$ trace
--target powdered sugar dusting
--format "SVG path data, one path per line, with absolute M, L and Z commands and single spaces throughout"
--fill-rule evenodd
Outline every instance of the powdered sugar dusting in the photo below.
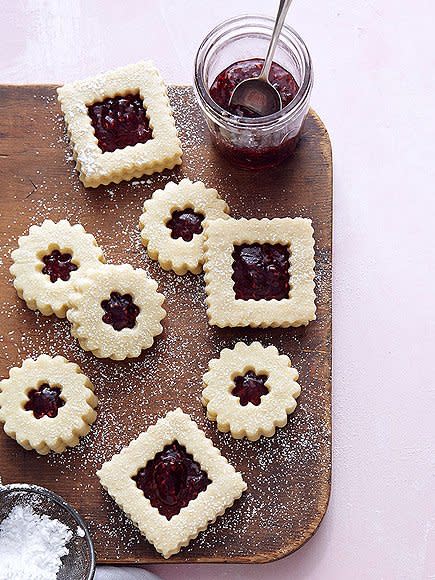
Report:
M 67 545 L 74 534 L 67 526 L 56 519 L 52 519 L 46 515 L 38 515 L 30 505 L 16 505 L 2 522 L 0 526 L 0 547 L 1 577 L 7 580 L 21 580 L 25 578 L 29 580 L 56 580 L 58 572 L 62 565 L 62 557 L 69 553 Z
M 72 502 L 88 521 L 99 555 L 121 560 L 159 559 L 155 552 L 101 488 L 95 474 L 100 465 L 168 411 L 179 406 L 193 418 L 243 476 L 249 488 L 239 501 L 175 558 L 234 558 L 264 550 L 265 528 L 267 532 L 267 549 L 273 551 L 300 539 L 326 504 L 330 472 L 329 375 L 329 350 L 330 253 L 325 244 L 319 244 L 321 230 L 329 228 L 329 221 L 317 207 L 322 201 L 298 197 L 297 180 L 284 171 L 268 172 L 269 188 L 258 188 L 258 178 L 220 162 L 209 143 L 205 123 L 198 121 L 198 112 L 189 87 L 180 87 L 169 92 L 184 151 L 183 165 L 175 170 L 93 190 L 85 190 L 79 180 L 53 90 L 23 94 L 22 105 L 27 112 L 27 138 L 38 150 L 17 170 L 11 161 L 7 168 L 11 184 L 3 195 L 15 201 L 0 229 L 4 263 L 0 263 L 0 288 L 3 298 L 0 307 L 0 362 L 3 375 L 24 358 L 60 354 L 80 365 L 92 381 L 100 401 L 98 417 L 88 436 L 76 447 L 60 455 L 40 457 L 20 449 L 4 435 L 0 440 L 0 465 L 5 480 L 23 480 L 48 485 Z M 318 320 L 303 329 L 221 329 L 210 327 L 207 322 L 203 276 L 180 276 L 164 271 L 149 258 L 140 241 L 138 222 L 144 200 L 170 180 L 178 182 L 184 177 L 205 182 L 208 187 L 214 187 L 229 204 L 234 217 L 282 217 L 286 215 L 312 217 L 316 234 L 316 275 Z M 40 224 L 46 218 L 80 223 L 95 236 L 109 263 L 128 263 L 143 268 L 158 281 L 168 315 L 163 322 L 164 332 L 140 358 L 120 362 L 98 359 L 83 351 L 69 332 L 69 322 L 28 310 L 15 294 L 9 272 L 11 250 L 16 247 L 18 236 L 26 232 L 31 224 Z M 210 358 L 216 358 L 223 347 L 231 348 L 239 341 L 261 340 L 262 345 L 275 344 L 280 352 L 289 355 L 299 372 L 302 391 L 296 410 L 286 426 L 269 439 L 263 438 L 257 442 L 237 441 L 219 431 L 206 418 L 200 399 L 203 374 Z M 14 461 L 2 462 L 1 458 L 13 455 Z

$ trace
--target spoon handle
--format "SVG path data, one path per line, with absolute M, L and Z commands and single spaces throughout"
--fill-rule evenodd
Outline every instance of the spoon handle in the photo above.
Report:
M 280 0 L 280 2 L 274 28 L 268 50 L 261 72 L 258 78 L 260 78 L 267 82 L 268 81 L 270 69 L 273 61 L 273 58 L 282 28 L 289 8 L 293 0 Z

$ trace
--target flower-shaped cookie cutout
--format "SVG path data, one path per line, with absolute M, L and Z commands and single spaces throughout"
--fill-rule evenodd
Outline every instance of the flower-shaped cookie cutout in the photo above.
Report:
M 79 443 L 79 438 L 87 434 L 97 415 L 95 409 L 99 401 L 94 393 L 92 384 L 77 365 L 60 356 L 51 357 L 47 355 L 41 355 L 35 360 L 26 358 L 21 367 L 11 368 L 9 378 L 0 381 L 0 422 L 4 422 L 4 431 L 27 450 L 33 449 L 43 455 L 53 451 L 61 453 L 68 447 L 73 447 Z
M 178 408 L 159 420 L 103 465 L 97 474 L 103 486 L 117 503 L 164 558 L 168 558 L 179 551 L 220 516 L 240 497 L 247 487 L 241 476 L 191 419 Z
M 67 313 L 67 318 L 72 324 L 71 334 L 78 339 L 83 350 L 92 351 L 98 358 L 111 358 L 117 360 L 122 360 L 128 357 L 138 357 L 144 349 L 151 347 L 155 336 L 160 335 L 163 329 L 160 322 L 167 314 L 162 307 L 164 296 L 157 292 L 157 282 L 151 279 L 143 269 L 134 269 L 130 264 L 108 265 L 87 272 L 86 277 L 78 281 L 70 301 L 70 308 Z
M 228 217 L 229 209 L 225 201 L 221 199 L 215 189 L 206 188 L 203 182 L 192 182 L 188 179 L 184 179 L 178 184 L 171 182 L 162 190 L 155 191 L 151 199 L 145 201 L 140 219 L 141 237 L 143 243 L 152 259 L 158 260 L 164 270 L 173 270 L 177 275 L 182 275 L 189 271 L 197 275 L 201 270 L 204 259 L 203 242 L 203 220 L 220 218 L 224 219 Z
M 66 220 L 62 220 L 56 223 L 51 220 L 45 220 L 41 226 L 31 225 L 28 234 L 19 238 L 18 243 L 19 247 L 13 251 L 11 255 L 13 262 L 10 271 L 15 278 L 14 285 L 20 298 L 24 299 L 28 307 L 33 310 L 38 310 L 44 315 L 55 315 L 61 318 L 65 317 L 75 281 L 85 273 L 88 268 L 94 268 L 100 266 L 104 261 L 103 253 L 93 236 L 85 231 L 82 225 L 78 224 L 72 225 Z
M 236 440 L 244 437 L 255 442 L 261 436 L 273 437 L 276 428 L 287 425 L 288 415 L 296 409 L 296 399 L 300 393 L 300 387 L 297 382 L 298 372 L 292 367 L 289 357 L 280 354 L 274 346 L 263 347 L 258 341 L 248 345 L 239 341 L 233 350 L 223 348 L 218 359 L 212 359 L 209 364 L 209 370 L 203 377 L 205 387 L 202 393 L 202 401 L 207 410 L 207 415 L 210 420 L 217 422 L 218 429 L 222 432 L 230 432 Z

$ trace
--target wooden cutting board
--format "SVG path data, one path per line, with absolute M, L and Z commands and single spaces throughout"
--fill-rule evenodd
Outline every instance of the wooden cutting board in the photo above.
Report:
M 36 483 L 57 492 L 80 511 L 89 524 L 100 563 L 154 563 L 164 561 L 133 526 L 99 485 L 95 472 L 104 462 L 169 410 L 179 406 L 193 417 L 245 479 L 249 489 L 237 503 L 178 555 L 171 557 L 171 562 L 267 562 L 294 552 L 314 534 L 325 512 L 330 492 L 331 464 L 331 294 L 332 174 L 331 147 L 325 127 L 312 110 L 305 124 L 300 145 L 293 159 L 279 168 L 259 173 L 246 172 L 230 165 L 215 153 L 190 87 L 171 86 L 170 95 L 184 151 L 183 165 L 178 169 L 127 183 L 85 190 L 78 179 L 53 86 L 1 86 L 0 91 L 0 334 L 0 377 L 7 376 L 9 368 L 41 353 L 60 354 L 77 363 L 93 382 L 100 401 L 99 416 L 90 434 L 75 448 L 60 455 L 41 456 L 24 450 L 0 432 L 0 473 L 5 483 L 17 482 Z M 266 217 L 303 216 L 312 218 L 316 242 L 317 320 L 306 327 L 291 329 L 219 329 L 207 325 L 203 276 L 167 274 L 149 259 L 140 242 L 138 221 L 143 201 L 173 178 L 177 182 L 183 177 L 202 181 L 217 189 L 230 206 L 234 217 Z M 39 224 L 46 218 L 78 221 L 96 237 L 110 263 L 128 263 L 146 269 L 157 281 L 166 298 L 167 317 L 164 321 L 164 332 L 141 358 L 124 362 L 101 360 L 81 350 L 69 332 L 69 322 L 30 311 L 15 293 L 9 272 L 11 250 L 16 247 L 18 236 L 26 232 L 31 224 Z M 286 426 L 272 438 L 251 442 L 234 440 L 227 434 L 221 434 L 206 418 L 200 401 L 201 379 L 209 360 L 239 340 L 253 341 L 276 345 L 281 352 L 289 355 L 299 372 L 302 391 L 297 408 Z

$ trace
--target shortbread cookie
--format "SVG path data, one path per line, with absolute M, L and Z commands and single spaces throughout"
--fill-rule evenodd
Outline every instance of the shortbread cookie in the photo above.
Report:
M 128 357 L 138 357 L 144 349 L 151 347 L 155 336 L 159 335 L 163 329 L 160 322 L 167 314 L 162 307 L 164 296 L 157 292 L 157 283 L 149 277 L 143 269 L 133 269 L 132 265 L 124 264 L 122 265 L 109 265 L 87 272 L 86 277 L 77 281 L 67 314 L 68 319 L 72 324 L 71 334 L 78 339 L 83 350 L 92 351 L 96 357 L 122 360 Z
M 303 218 L 248 219 L 217 219 L 204 224 L 205 246 L 205 261 L 204 266 L 209 320 L 210 324 L 220 326 L 284 327 L 306 325 L 315 318 L 314 267 L 314 241 L 311 220 Z
M 72 145 L 77 168 L 81 180 L 86 187 L 96 187 L 102 184 L 116 183 L 172 168 L 181 162 L 182 153 L 165 85 L 158 70 L 148 61 L 124 67 L 90 78 L 65 85 L 57 89 L 59 99 Z
M 188 415 L 178 409 L 169 413 L 102 466 L 97 474 L 103 486 L 121 508 L 131 519 L 151 544 L 166 558 L 176 553 L 193 539 L 238 499 L 246 489 L 246 485 L 241 477 Z
M 158 260 L 163 269 L 172 270 L 177 274 L 182 275 L 189 271 L 197 275 L 201 270 L 204 259 L 203 244 L 203 219 L 227 218 L 229 210 L 227 204 L 219 197 L 216 190 L 207 188 L 201 181 L 193 183 L 188 179 L 183 179 L 178 185 L 172 182 L 168 183 L 164 189 L 155 191 L 151 199 L 145 201 L 140 222 L 142 241 L 152 259 Z
M 76 446 L 79 442 L 79 438 L 87 434 L 97 415 L 95 410 L 98 400 L 94 393 L 92 384 L 77 365 L 60 356 L 53 357 L 42 355 L 35 360 L 26 358 L 21 367 L 11 368 L 9 379 L 0 381 L 0 422 L 4 423 L 4 431 L 27 450 L 33 449 L 43 456 L 51 451 L 61 453 L 68 447 Z
M 290 359 L 285 355 L 281 355 L 274 346 L 263 347 L 258 341 L 248 345 L 239 341 L 233 350 L 223 348 L 218 359 L 212 359 L 209 364 L 209 370 L 203 377 L 205 387 L 202 393 L 202 401 L 207 410 L 209 420 L 216 421 L 218 429 L 223 432 L 230 432 L 233 437 L 239 439 L 245 437 L 253 442 L 263 436 L 270 437 L 274 435 L 276 427 L 282 427 L 287 424 L 288 416 L 296 409 L 296 399 L 300 393 L 300 387 L 297 381 L 298 373 L 291 365 Z
M 45 220 L 41 226 L 31 225 L 28 234 L 19 238 L 18 247 L 11 255 L 13 262 L 10 271 L 15 278 L 14 285 L 20 298 L 24 299 L 28 307 L 33 310 L 38 310 L 45 315 L 55 314 L 59 317 L 65 317 L 69 299 L 73 289 L 74 282 L 85 274 L 87 269 L 99 267 L 104 261 L 103 253 L 93 236 L 85 231 L 81 224 L 71 225 L 66 219 L 56 223 L 50 220 Z

